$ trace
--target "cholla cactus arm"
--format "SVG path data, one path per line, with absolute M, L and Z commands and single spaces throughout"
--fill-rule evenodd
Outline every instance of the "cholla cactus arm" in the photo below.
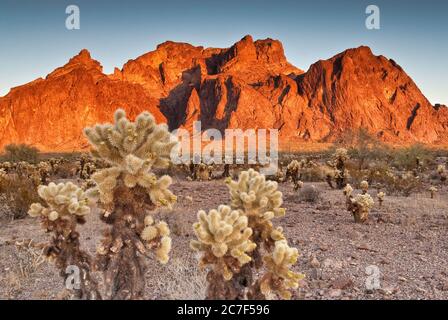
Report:
M 368 190 L 369 186 L 369 185 L 368 181 L 364 180 L 360 182 L 360 187 L 361 189 L 363 194 L 366 194 Z
M 259 288 L 260 292 L 267 296 L 268 296 L 272 293 L 276 294 L 283 299 L 290 299 L 292 295 L 291 289 L 297 289 L 299 285 L 299 281 L 304 278 L 304 275 L 290 271 L 291 266 L 295 264 L 299 255 L 297 248 L 291 248 L 285 240 L 275 241 L 275 247 L 273 251 L 264 257 L 264 261 L 267 269 L 267 272 L 259 281 L 256 288 Z
M 124 111 L 120 109 L 115 112 L 115 124 L 111 124 L 97 125 L 93 127 L 84 129 L 85 134 L 93 147 L 92 154 L 97 157 L 107 161 L 110 165 L 117 166 L 125 166 L 124 160 L 129 154 L 145 160 L 149 160 L 152 167 L 161 168 L 166 167 L 169 163 L 171 149 L 176 145 L 176 142 L 171 140 L 171 136 L 165 124 L 156 124 L 152 115 L 148 112 L 144 112 L 137 117 L 135 122 L 131 122 L 127 119 Z
M 346 197 L 350 197 L 352 195 L 353 189 L 350 184 L 348 184 L 344 187 L 343 192 Z
M 384 200 L 385 195 L 386 195 L 385 193 L 381 191 L 381 192 L 378 193 L 377 196 L 378 201 L 380 205 L 381 207 Z
M 243 211 L 249 220 L 249 225 L 254 231 L 253 239 L 257 244 L 262 245 L 268 248 L 272 246 L 275 241 L 271 236 L 274 230 L 273 224 L 271 220 L 276 217 L 281 217 L 285 215 L 285 210 L 282 206 L 283 201 L 281 192 L 279 191 L 277 182 L 266 180 L 265 176 L 251 169 L 241 172 L 238 181 L 226 180 L 230 192 L 231 200 L 231 208 Z M 262 264 L 261 257 L 258 253 L 259 247 L 255 253 L 255 263 L 258 267 Z
M 248 171 L 243 171 L 240 175 L 238 181 L 226 180 L 231 196 L 231 208 L 244 210 L 249 217 L 254 216 L 261 218 L 270 217 L 279 217 L 285 215 L 285 209 L 281 207 L 283 202 L 282 197 L 282 193 L 278 190 L 278 186 L 277 182 L 266 180 L 265 176 L 250 168 Z
M 206 295 L 208 299 L 240 299 L 244 298 L 245 288 L 244 283 L 240 281 L 242 267 L 248 264 L 251 260 L 250 253 L 255 249 L 256 244 L 250 240 L 252 233 L 252 229 L 248 227 L 248 219 L 241 211 L 233 210 L 227 206 L 220 206 L 217 210 L 213 209 L 207 213 L 204 211 L 198 211 L 198 220 L 193 227 L 198 240 L 193 240 L 190 244 L 191 248 L 201 253 L 200 265 L 203 267 L 208 266 L 212 266 L 207 276 L 208 284 Z
M 168 226 L 166 222 L 162 221 L 155 223 L 151 215 L 146 215 L 144 222 L 145 226 L 140 235 L 141 239 L 145 241 L 146 245 L 146 248 L 151 249 L 156 248 L 156 257 L 162 264 L 166 264 L 169 260 L 169 253 L 171 249 L 171 244 L 170 231 Z
M 435 186 L 430 186 L 432 187 L 429 187 L 428 191 L 429 189 L 430 193 L 431 199 L 433 199 L 435 194 L 438 190 Z
M 217 210 L 213 209 L 208 214 L 204 211 L 198 211 L 198 221 L 193 225 L 194 231 L 198 239 L 191 242 L 191 247 L 195 250 L 204 252 L 203 259 L 203 264 L 208 264 L 212 263 L 222 268 L 218 270 L 214 270 L 221 273 L 225 280 L 230 280 L 233 275 L 232 270 L 237 270 L 243 265 L 251 261 L 251 259 L 248 253 L 254 250 L 257 245 L 250 240 L 252 233 L 252 229 L 248 227 L 248 219 L 242 213 L 227 206 L 220 206 Z
M 86 299 L 102 299 L 97 287 L 97 283 L 91 278 L 90 273 L 92 266 L 91 258 L 88 254 L 80 249 L 79 234 L 76 230 L 76 226 L 85 222 L 84 216 L 90 213 L 90 202 L 84 191 L 69 181 L 68 183 L 55 184 L 51 182 L 48 186 L 42 185 L 38 187 L 38 194 L 42 198 L 45 205 L 38 203 L 33 203 L 30 207 L 28 214 L 33 217 L 41 217 L 42 225 L 48 232 L 52 232 L 54 236 L 50 245 L 46 248 L 45 252 L 50 261 L 54 262 L 57 268 L 59 268 L 65 280 L 68 275 L 65 271 L 68 266 L 75 266 L 79 268 L 80 274 L 80 289 L 74 289 L 77 298 Z

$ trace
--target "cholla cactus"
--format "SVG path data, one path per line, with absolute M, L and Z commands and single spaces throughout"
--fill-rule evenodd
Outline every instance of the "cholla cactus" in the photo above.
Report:
M 343 189 L 346 184 L 346 182 L 349 176 L 348 170 L 346 168 L 346 163 L 349 159 L 348 152 L 345 148 L 338 148 L 335 152 L 332 157 L 332 159 L 329 164 L 335 169 L 334 174 L 334 178 L 338 189 Z
M 304 183 L 303 182 L 299 180 L 300 181 L 296 181 L 294 184 L 294 189 L 295 191 L 299 190 L 303 187 Z
M 31 217 L 40 217 L 46 232 L 53 232 L 54 236 L 51 243 L 45 250 L 46 256 L 55 263 L 56 267 L 60 269 L 65 281 L 69 275 L 66 271 L 67 267 L 72 266 L 77 267 L 80 273 L 80 287 L 74 289 L 77 298 L 86 299 L 100 299 L 101 296 L 97 288 L 97 283 L 91 278 L 90 273 L 92 267 L 92 263 L 88 254 L 80 249 L 79 234 L 76 230 L 76 226 L 85 222 L 84 216 L 90 213 L 89 200 L 83 190 L 69 182 L 57 184 L 51 183 L 47 186 L 41 184 L 38 188 L 38 194 L 43 199 L 45 206 L 40 203 L 33 203 L 28 212 Z
M 270 268 L 265 276 L 261 278 L 263 281 L 254 280 L 254 268 L 259 269 L 268 261 L 263 259 L 263 255 L 267 256 L 275 250 L 277 241 L 283 241 L 286 245 L 286 240 L 281 227 L 274 227 L 271 220 L 276 217 L 282 217 L 285 213 L 285 209 L 281 207 L 282 203 L 282 194 L 277 188 L 277 182 L 267 181 L 265 177 L 252 169 L 240 173 L 238 181 L 226 180 L 231 195 L 231 207 L 220 207 L 219 211 L 211 211 L 207 217 L 204 212 L 200 212 L 198 217 L 199 221 L 194 226 L 199 241 L 193 241 L 192 245 L 197 251 L 207 249 L 209 253 L 202 256 L 202 260 L 214 266 L 208 277 L 209 285 L 207 292 L 207 297 L 215 299 L 239 299 L 248 298 L 265 299 L 267 290 L 263 293 L 261 287 L 262 282 L 266 290 L 272 284 L 272 290 L 276 291 L 282 297 L 289 297 L 284 291 L 296 287 L 290 286 L 292 279 L 275 272 L 281 269 Z M 228 222 L 221 222 L 227 219 L 240 222 L 241 231 L 237 232 L 238 236 L 244 235 L 243 239 L 247 242 L 239 250 L 232 252 L 231 248 L 240 242 L 227 241 L 223 235 L 228 234 L 232 236 L 234 229 L 227 226 Z M 217 231 L 222 229 L 221 241 L 215 242 Z M 224 253 L 221 261 L 215 259 Z M 286 259 L 292 263 L 296 260 Z M 217 277 L 221 276 L 221 282 Z M 245 288 L 249 288 L 247 294 Z M 229 280 L 232 273 L 231 281 Z
M 351 209 L 352 212 L 355 220 L 355 222 L 365 222 L 368 218 L 369 213 L 374 204 L 374 202 L 372 198 L 369 194 L 357 194 L 356 196 L 350 199 L 352 204 Z
M 435 194 L 438 190 L 435 186 L 431 186 L 428 190 L 430 192 L 430 196 L 432 200 L 433 199 L 435 195 Z
M 437 169 L 437 173 L 438 173 L 442 182 L 447 180 L 447 174 L 448 176 L 447 172 L 446 167 L 445 165 L 438 165 Z
M 386 194 L 384 192 L 380 192 L 377 194 L 377 198 L 380 206 L 381 207 L 384 200 L 384 198 Z
M 285 179 L 286 180 L 291 179 L 294 184 L 300 179 L 300 171 L 302 167 L 303 163 L 302 161 L 300 162 L 296 160 L 292 160 L 288 165 L 286 170 Z
M 369 183 L 365 180 L 364 180 L 360 182 L 360 189 L 362 190 L 362 194 L 366 194 L 368 190 L 369 186 Z
M 343 192 L 346 197 L 351 197 L 353 190 L 353 189 L 350 184 L 348 184 L 344 187 Z
M 374 202 L 371 196 L 367 192 L 363 190 L 362 194 L 358 194 L 354 196 L 352 195 L 353 189 L 348 183 L 343 190 L 344 195 L 346 198 L 346 202 L 347 210 L 352 213 L 356 222 L 365 222 L 368 218 L 370 210 L 373 206 Z M 366 185 L 364 184 L 363 189 L 365 189 Z M 368 183 L 367 187 L 368 189 Z
M 206 181 L 211 180 L 212 178 L 213 169 L 213 165 L 208 165 L 204 163 L 199 163 L 195 164 L 194 162 L 190 163 L 190 174 L 191 180 Z
M 92 155 L 105 161 L 110 167 L 100 170 L 92 175 L 92 180 L 96 183 L 96 187 L 87 191 L 90 197 L 98 197 L 105 213 L 102 217 L 103 221 L 111 225 L 111 230 L 107 232 L 98 250 L 98 267 L 104 272 L 107 294 L 113 299 L 133 299 L 142 297 L 144 289 L 144 266 L 141 262 L 140 256 L 146 256 L 148 249 L 154 249 L 160 262 L 164 263 L 168 262 L 168 253 L 171 247 L 168 227 L 162 221 L 153 226 L 148 213 L 159 207 L 171 208 L 177 199 L 168 188 L 172 180 L 168 175 L 158 178 L 150 170 L 154 168 L 165 168 L 169 163 L 171 150 L 177 144 L 172 139 L 166 125 L 157 125 L 150 113 L 144 112 L 138 116 L 134 122 L 128 121 L 123 110 L 119 109 L 115 113 L 115 124 L 97 125 L 91 128 L 86 128 L 84 132 L 92 146 Z
M 263 295 L 268 296 L 272 293 L 276 294 L 284 299 L 290 299 L 292 295 L 290 289 L 297 289 L 299 285 L 299 281 L 304 278 L 304 275 L 290 271 L 291 266 L 296 263 L 299 255 L 297 248 L 290 248 L 285 240 L 280 240 L 275 242 L 274 250 L 263 258 L 268 271 L 259 281 L 257 285 L 260 289 L 260 291 Z

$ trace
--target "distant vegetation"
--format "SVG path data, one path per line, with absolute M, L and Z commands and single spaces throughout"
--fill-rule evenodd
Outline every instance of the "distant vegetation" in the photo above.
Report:
M 10 144 L 4 147 L 4 153 L 0 156 L 0 160 L 4 162 L 6 161 L 11 162 L 16 162 L 25 161 L 29 163 L 37 163 L 39 155 L 39 149 L 33 146 L 25 144 Z

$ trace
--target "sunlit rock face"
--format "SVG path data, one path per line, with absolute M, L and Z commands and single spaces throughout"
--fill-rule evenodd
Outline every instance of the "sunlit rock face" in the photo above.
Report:
M 251 36 L 246 36 L 229 48 L 205 48 L 169 41 L 161 44 L 154 50 L 126 63 L 121 70 L 116 68 L 112 75 L 104 74 L 100 63 L 92 58 L 87 50 L 83 50 L 65 65 L 55 70 L 46 77 L 12 89 L 5 97 L 0 98 L 0 147 L 12 142 L 32 144 L 45 151 L 70 151 L 86 149 L 87 145 L 81 128 L 110 120 L 115 110 L 121 106 L 131 119 L 145 109 L 153 113 L 158 122 L 167 122 L 171 129 L 182 127 L 192 131 L 194 121 L 202 121 L 202 129 L 215 128 L 222 130 L 229 128 L 278 128 L 281 141 L 331 142 L 341 138 L 346 132 L 362 127 L 385 142 L 406 144 L 415 142 L 432 143 L 446 143 L 448 135 L 448 109 L 442 105 L 432 106 L 413 81 L 396 62 L 381 56 L 375 56 L 368 47 L 349 49 L 327 60 L 317 61 L 306 73 L 287 62 L 281 42 L 270 39 L 254 41 Z

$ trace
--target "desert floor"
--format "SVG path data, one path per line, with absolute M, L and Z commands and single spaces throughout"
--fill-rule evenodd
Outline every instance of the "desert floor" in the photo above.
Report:
M 288 209 L 286 216 L 276 220 L 276 224 L 283 226 L 290 243 L 298 248 L 301 254 L 295 270 L 304 273 L 306 277 L 294 295 L 294 299 L 448 299 L 448 189 L 444 186 L 432 200 L 428 193 L 413 194 L 409 197 L 386 196 L 382 208 L 376 203 L 366 224 L 355 224 L 352 215 L 346 211 L 344 199 L 340 190 L 332 190 L 326 183 L 313 183 L 321 192 L 321 199 L 316 203 L 300 202 L 290 183 L 282 183 L 279 188 L 284 192 L 284 207 Z M 196 253 L 191 251 L 188 244 L 193 235 L 191 225 L 196 219 L 196 212 L 200 209 L 211 209 L 228 202 L 227 188 L 222 180 L 201 182 L 176 179 L 171 189 L 178 195 L 178 203 L 173 212 L 161 212 L 157 214 L 169 223 L 173 234 L 173 247 L 169 265 L 159 265 L 156 260 L 148 260 L 146 294 L 147 299 L 203 299 L 205 295 L 205 271 L 198 270 Z M 21 220 L 0 222 L 0 299 L 61 299 L 67 296 L 60 276 L 54 267 L 42 259 L 40 247 L 50 236 L 42 232 L 37 220 L 29 217 Z M 86 249 L 93 253 L 105 227 L 94 212 L 80 229 Z M 379 289 L 369 290 L 369 284 L 374 284 L 375 270 L 379 271 Z

